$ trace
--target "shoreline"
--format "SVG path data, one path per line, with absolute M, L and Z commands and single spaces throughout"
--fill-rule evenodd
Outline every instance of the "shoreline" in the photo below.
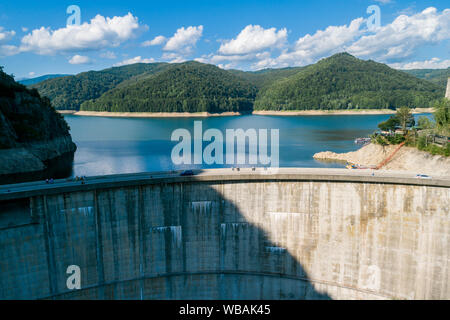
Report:
M 275 115 L 288 116 L 311 115 L 370 115 L 391 114 L 395 114 L 397 110 L 385 109 L 360 109 L 350 110 L 310 110 L 288 111 L 260 111 L 262 110 L 253 111 L 252 114 L 259 115 Z M 416 108 L 410 110 L 414 114 L 432 113 L 434 108 Z
M 424 151 L 421 151 L 413 147 L 404 146 L 395 153 L 398 145 L 391 145 L 383 146 L 372 143 L 370 143 L 354 151 L 343 153 L 337 153 L 330 151 L 325 151 L 314 154 L 313 158 L 319 161 L 326 161 L 355 164 L 365 166 L 368 171 L 372 172 L 376 166 L 381 164 L 392 155 L 394 156 L 379 169 L 383 171 L 391 170 L 408 172 L 412 174 L 427 174 L 431 176 L 438 176 L 446 179 L 450 179 L 450 157 L 436 155 L 432 155 Z
M 238 116 L 243 114 L 236 112 L 226 112 L 218 114 L 213 114 L 206 112 L 198 112 L 194 113 L 182 112 L 143 112 L 107 112 L 85 111 L 59 110 L 56 112 L 67 115 L 83 116 L 100 117 L 107 117 L 130 118 L 160 118 L 183 117 L 215 117 Z
M 57 110 L 58 113 L 65 115 L 101 117 L 112 117 L 135 118 L 159 118 L 182 117 L 221 117 L 246 115 L 238 112 L 226 112 L 218 114 L 217 113 L 199 112 L 194 113 L 182 112 L 108 112 L 86 111 L 64 110 Z M 372 115 L 395 114 L 396 110 L 384 109 L 361 109 L 357 110 L 312 110 L 290 111 L 262 111 L 258 110 L 248 114 L 250 115 L 277 116 L 306 116 L 329 115 Z M 418 108 L 410 110 L 414 114 L 433 113 L 433 108 Z

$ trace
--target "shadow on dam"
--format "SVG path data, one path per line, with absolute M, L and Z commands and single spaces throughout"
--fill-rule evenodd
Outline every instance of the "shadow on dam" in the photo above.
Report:
M 273 222 L 269 216 L 264 216 L 264 201 L 247 188 L 240 188 L 240 183 L 205 183 L 192 178 L 191 182 L 142 185 L 135 187 L 122 187 L 31 198 L 30 205 L 34 223 L 27 224 L 27 201 L 23 199 L 1 203 L 3 209 L 0 229 L 1 251 L 0 299 L 208 299 L 331 299 L 328 295 L 315 289 L 301 263 L 290 254 L 288 249 L 273 241 L 264 230 L 263 226 Z M 81 275 L 81 290 L 68 290 L 66 284 L 69 275 L 65 272 L 70 265 L 80 266 Z M 281 225 L 277 225 L 279 236 L 284 237 Z M 9 211 L 10 224 L 7 229 L 8 214 L 4 211 Z

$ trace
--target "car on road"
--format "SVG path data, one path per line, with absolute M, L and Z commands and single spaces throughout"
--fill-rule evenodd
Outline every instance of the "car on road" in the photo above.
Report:
M 191 170 L 187 170 L 183 171 L 180 175 L 181 176 L 193 176 L 194 174 L 195 173 Z
M 424 174 L 417 174 L 416 177 L 418 179 L 431 179 L 433 178 L 429 176 Z

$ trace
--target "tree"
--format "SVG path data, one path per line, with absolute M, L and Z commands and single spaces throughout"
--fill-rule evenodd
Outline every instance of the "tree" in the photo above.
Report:
M 398 109 L 397 108 L 396 118 L 397 118 L 401 126 L 404 132 L 405 131 L 408 126 L 414 126 L 415 122 L 414 118 L 409 108 L 407 107 L 402 107 Z
M 378 128 L 383 131 L 394 131 L 396 126 L 398 126 L 400 123 L 396 116 L 391 116 L 389 119 L 383 122 L 378 125 Z
M 418 120 L 418 126 L 422 129 L 432 129 L 434 127 L 434 123 L 429 118 L 425 116 L 420 116 Z
M 436 124 L 437 130 L 442 133 L 445 134 L 450 134 L 450 100 L 444 98 L 436 103 L 434 106 L 434 117 Z

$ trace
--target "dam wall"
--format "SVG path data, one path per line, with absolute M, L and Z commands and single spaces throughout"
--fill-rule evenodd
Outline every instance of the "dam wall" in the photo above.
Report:
M 100 178 L 85 185 L 62 182 L 53 186 L 34 184 L 12 186 L 0 190 L 0 299 L 450 299 L 450 181 L 346 176 L 327 173 L 305 175 L 297 172 L 279 172 L 275 174 L 243 173 L 231 176 L 212 172 L 208 174 L 190 177 L 133 175 Z M 72 265 L 80 266 L 81 290 L 70 290 L 67 286 L 67 268 Z

